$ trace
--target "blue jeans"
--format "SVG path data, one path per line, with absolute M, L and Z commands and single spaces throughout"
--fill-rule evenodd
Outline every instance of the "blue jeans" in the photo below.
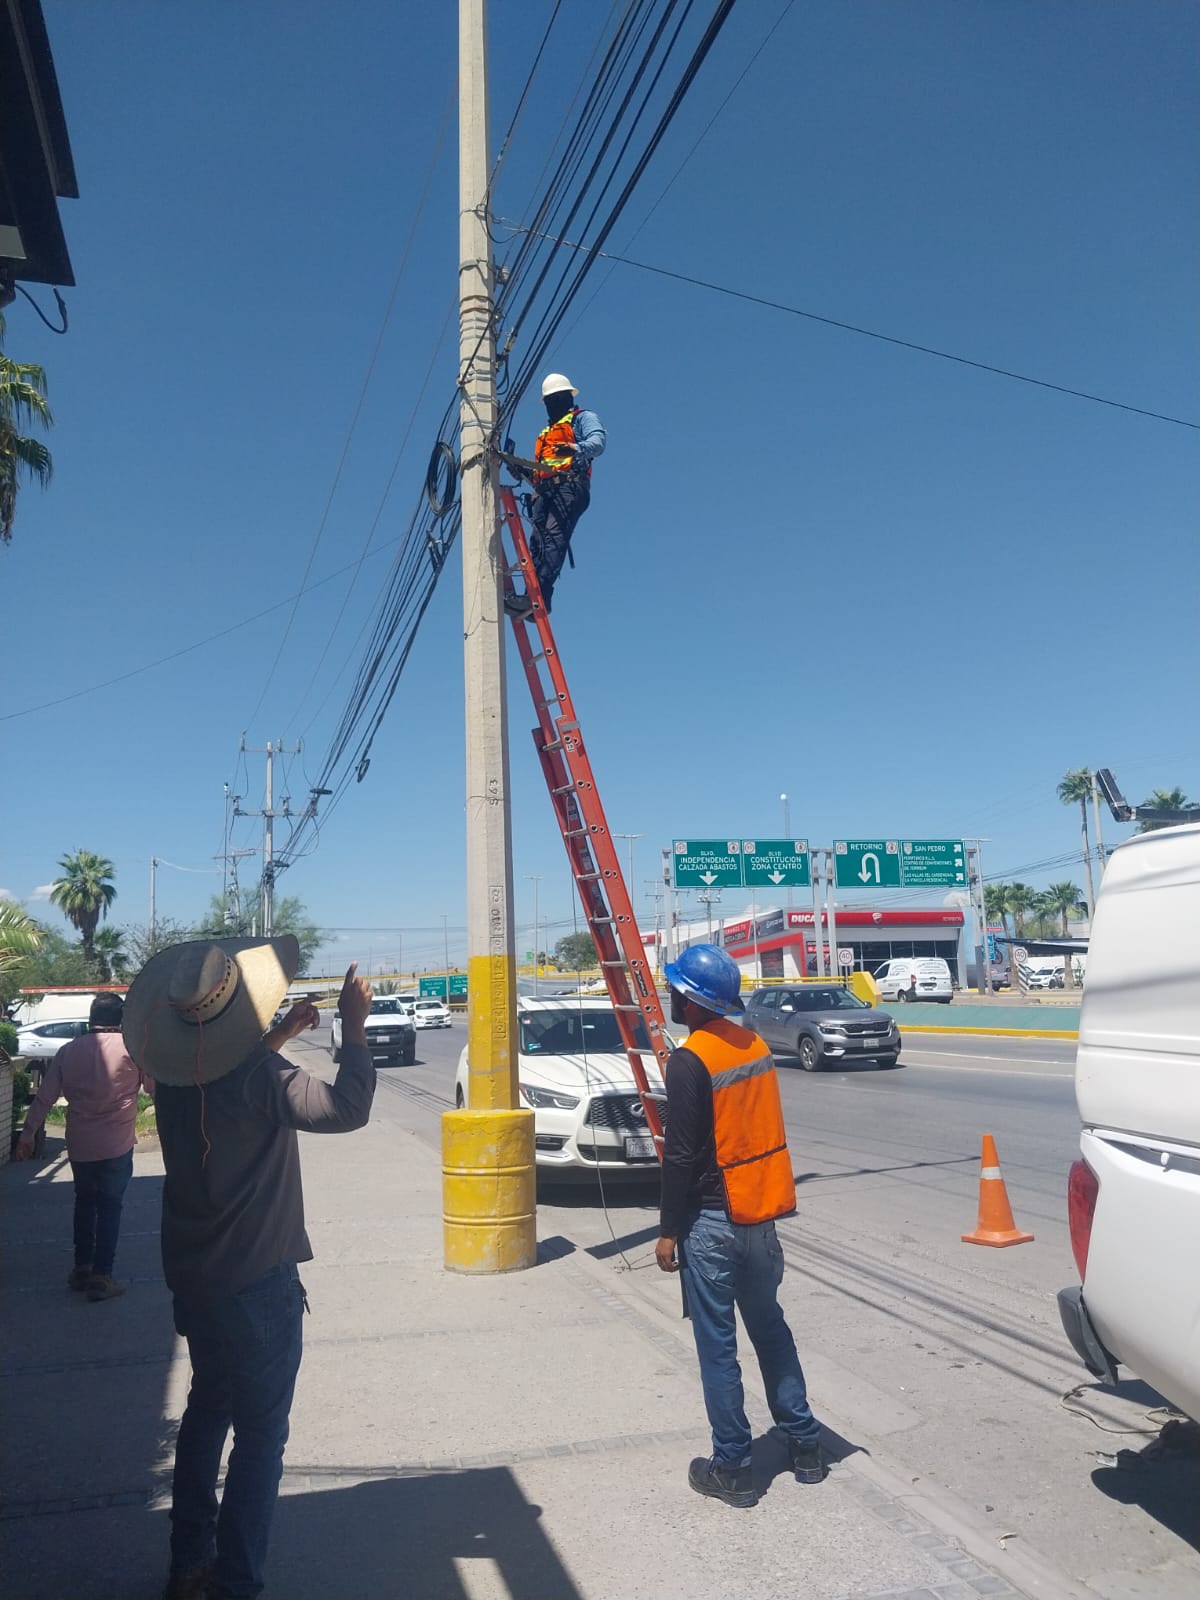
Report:
M 175 1328 L 188 1342 L 193 1379 L 177 1439 L 171 1518 L 171 1567 L 180 1574 L 200 1571 L 215 1560 L 210 1593 L 225 1600 L 251 1600 L 263 1590 L 263 1572 L 289 1428 L 289 1413 L 302 1352 L 302 1317 L 307 1304 L 294 1262 L 276 1265 L 234 1296 L 200 1308 L 175 1300 Z M 216 1489 L 223 1448 L 231 1424 L 235 1436 L 219 1510 Z
M 87 1162 L 71 1161 L 74 1184 L 74 1263 L 76 1267 L 90 1267 L 95 1275 L 111 1277 L 115 1259 L 124 1195 L 133 1173 L 133 1149 L 122 1156 Z
M 693 1220 L 683 1242 L 683 1269 L 707 1412 L 712 1431 L 713 1459 L 722 1466 L 738 1467 L 750 1464 L 752 1433 L 745 1414 L 742 1376 L 737 1354 L 735 1307 L 739 1310 L 756 1353 L 770 1410 L 779 1431 L 806 1446 L 816 1445 L 821 1431 L 808 1403 L 805 1381 L 795 1344 L 776 1295 L 785 1265 L 773 1222 L 750 1225 L 732 1224 L 722 1211 L 702 1210 Z

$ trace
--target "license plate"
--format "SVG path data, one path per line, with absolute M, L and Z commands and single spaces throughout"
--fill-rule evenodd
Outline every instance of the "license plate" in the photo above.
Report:
M 656 1158 L 656 1150 L 653 1137 L 645 1137 L 627 1136 L 624 1142 L 626 1160 L 652 1160 Z

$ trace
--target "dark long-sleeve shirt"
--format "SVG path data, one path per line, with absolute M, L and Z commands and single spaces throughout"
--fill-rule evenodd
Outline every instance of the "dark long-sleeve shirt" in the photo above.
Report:
M 660 1236 L 677 1239 L 685 1233 L 689 1217 L 700 1209 L 727 1210 L 724 1184 L 716 1159 L 711 1075 L 698 1056 L 684 1046 L 673 1051 L 666 1065 L 667 1114 L 661 1180 Z
M 285 1058 L 261 1047 L 230 1074 L 202 1087 L 157 1085 L 156 1117 L 166 1170 L 161 1237 L 164 1273 L 168 1287 L 181 1301 L 199 1305 L 232 1295 L 281 1262 L 309 1261 L 313 1254 L 305 1228 L 297 1130 L 318 1133 L 348 1132 L 366 1125 L 377 1081 L 368 1048 L 346 1043 L 335 1082 L 328 1085 Z

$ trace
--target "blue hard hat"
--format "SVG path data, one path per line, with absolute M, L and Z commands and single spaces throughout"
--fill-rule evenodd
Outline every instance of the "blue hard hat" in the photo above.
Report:
M 677 961 L 666 965 L 665 974 L 670 987 L 709 1010 L 723 1016 L 744 1011 L 745 1007 L 740 995 L 741 975 L 736 963 L 722 950 L 710 944 L 696 944 L 684 950 Z

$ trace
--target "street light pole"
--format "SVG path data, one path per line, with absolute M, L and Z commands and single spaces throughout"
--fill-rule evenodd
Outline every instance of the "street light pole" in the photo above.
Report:
M 527 880 L 534 883 L 534 913 L 533 922 L 534 948 L 533 952 L 534 960 L 533 993 L 536 998 L 539 992 L 539 888 L 542 875 L 526 875 Z
M 536 1217 L 533 1154 L 533 1111 L 518 1109 L 512 844 L 501 580 L 504 562 L 497 512 L 495 321 L 492 245 L 489 224 L 489 170 L 485 0 L 460 0 L 459 9 L 460 483 L 466 742 L 466 833 L 468 1024 L 468 1109 L 443 1116 L 444 1261 L 449 1269 L 480 1274 L 531 1267 L 536 1263 Z
M 149 920 L 149 941 L 152 954 L 154 951 L 156 924 L 156 877 L 157 859 L 152 856 L 150 866 L 150 897 Z
M 783 826 L 785 839 L 790 839 L 791 832 L 790 803 L 788 793 L 781 793 L 779 798 L 783 808 Z M 793 898 L 792 889 L 789 883 L 786 893 L 786 907 L 790 910 L 793 905 Z

